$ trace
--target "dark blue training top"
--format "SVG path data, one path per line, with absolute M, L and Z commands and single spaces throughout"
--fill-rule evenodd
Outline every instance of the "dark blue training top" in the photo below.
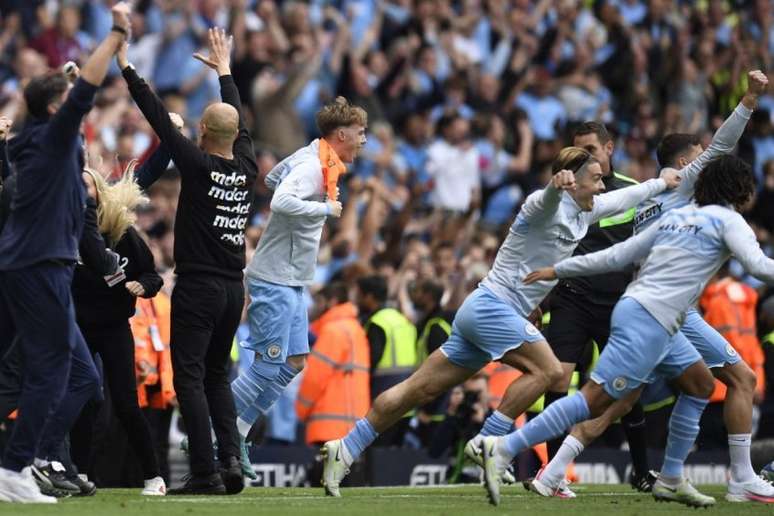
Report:
M 44 120 L 33 118 L 8 145 L 9 157 L 17 173 L 17 184 L 11 200 L 11 212 L 0 236 L 0 270 L 15 270 L 48 260 L 60 260 L 74 263 L 78 256 L 78 247 L 83 225 L 86 194 L 82 177 L 83 159 L 79 129 L 82 118 L 90 110 L 97 87 L 79 78 L 61 108 L 51 117 Z

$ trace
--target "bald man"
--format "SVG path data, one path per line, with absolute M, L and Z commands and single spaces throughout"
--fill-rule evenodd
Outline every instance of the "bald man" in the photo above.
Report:
M 182 185 L 174 231 L 174 252 L 177 280 L 172 299 L 171 348 L 175 390 L 189 439 L 191 477 L 182 488 L 169 490 L 168 494 L 236 494 L 244 488 L 244 481 L 239 461 L 240 452 L 234 404 L 228 376 L 231 345 L 240 320 L 244 301 L 243 272 L 245 265 L 244 231 L 252 198 L 257 169 L 252 143 L 240 112 L 241 101 L 229 67 L 230 42 L 220 30 L 209 30 L 210 55 L 205 57 L 198 54 L 194 56 L 219 73 L 222 102 L 210 105 L 205 111 L 199 124 L 199 144 L 186 138 L 172 123 L 162 102 L 126 59 L 126 47 L 116 57 L 133 98 L 169 152 L 181 175 Z M 210 420 L 216 434 L 219 466 L 213 459 Z

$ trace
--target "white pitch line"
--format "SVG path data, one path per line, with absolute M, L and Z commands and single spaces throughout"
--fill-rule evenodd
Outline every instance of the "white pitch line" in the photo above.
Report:
M 233 498 L 215 497 L 196 497 L 186 498 L 174 496 L 143 500 L 129 500 L 129 503 L 212 503 L 237 504 L 254 502 L 285 501 L 305 501 L 330 499 L 333 504 L 335 500 L 325 496 L 310 495 L 306 496 L 280 496 L 270 495 L 268 496 L 242 496 Z M 447 494 L 382 494 L 374 493 L 371 498 L 378 499 L 428 499 L 432 498 L 439 499 L 444 498 L 459 499 L 461 495 Z M 624 497 L 647 496 L 646 494 L 634 493 L 588 493 L 585 497 Z M 538 495 L 522 494 L 513 494 L 503 493 L 504 497 L 509 498 L 524 499 L 531 498 L 537 500 Z M 479 495 L 471 493 L 469 497 L 479 496 Z M 358 499 L 362 497 L 354 497 L 352 499 Z

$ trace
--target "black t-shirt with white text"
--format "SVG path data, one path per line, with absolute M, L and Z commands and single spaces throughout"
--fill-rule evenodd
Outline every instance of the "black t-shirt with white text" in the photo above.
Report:
M 243 120 L 239 95 L 232 76 L 220 76 L 221 96 L 223 101 L 235 107 L 239 113 L 239 133 L 233 147 L 233 160 L 206 153 L 174 127 L 162 102 L 131 66 L 122 72 L 133 98 L 169 152 L 181 174 L 182 182 L 175 223 L 174 255 L 177 273 L 204 272 L 241 280 L 245 263 L 244 231 L 248 220 L 248 213 L 253 196 L 253 186 L 257 176 L 257 166 L 252 142 Z

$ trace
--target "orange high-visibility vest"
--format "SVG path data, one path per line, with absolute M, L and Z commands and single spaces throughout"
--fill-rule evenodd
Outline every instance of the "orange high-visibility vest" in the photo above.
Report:
M 764 356 L 756 331 L 756 307 L 758 295 L 754 289 L 729 277 L 708 285 L 701 298 L 700 305 L 704 312 L 704 319 L 727 340 L 756 374 L 757 380 L 756 390 L 762 395 L 765 389 Z M 726 388 L 724 384 L 717 380 L 710 402 L 719 402 L 725 400 Z
M 306 443 L 319 443 L 344 437 L 359 419 L 365 416 L 370 407 L 370 360 L 368 340 L 364 330 L 357 319 L 357 308 L 351 303 L 345 303 L 336 306 L 326 312 L 312 326 L 318 337 L 307 361 L 296 403 L 296 411 L 300 420 L 306 423 Z
M 143 366 L 150 371 L 146 378 L 138 383 L 137 390 L 138 400 L 140 407 L 149 406 L 153 408 L 163 409 L 167 407 L 175 397 L 170 347 L 170 328 L 171 306 L 169 297 L 160 292 L 152 299 L 137 298 L 135 317 L 130 318 L 130 322 L 135 344 L 135 362 L 138 375 Z M 160 390 L 149 394 L 148 387 L 160 385 Z M 164 348 L 157 351 L 159 345 Z M 157 339 L 153 337 L 157 331 Z

